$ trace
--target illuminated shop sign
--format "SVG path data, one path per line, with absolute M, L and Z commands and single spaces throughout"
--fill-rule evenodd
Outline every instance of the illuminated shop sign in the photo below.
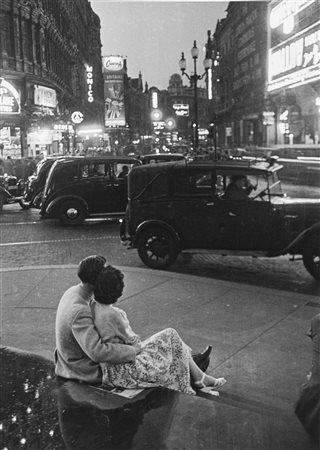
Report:
M 87 88 L 87 98 L 89 103 L 91 103 L 94 101 L 93 90 L 93 66 L 88 66 L 87 64 L 86 68 L 86 72 Z
M 280 88 L 289 87 L 291 88 L 318 80 L 320 79 L 320 20 L 313 25 L 269 50 L 269 63 L 268 74 L 269 78 L 268 89 L 269 92 Z
M 154 91 L 152 93 L 152 108 L 157 109 L 158 107 L 158 93 Z
M 165 122 L 163 121 L 156 121 L 158 122 L 153 122 L 153 127 L 155 132 L 156 131 L 163 130 L 165 127 Z
M 189 105 L 187 104 L 173 104 L 173 108 L 175 112 L 176 116 L 189 117 Z
M 4 78 L 0 78 L 0 113 L 9 114 L 20 114 L 20 97 L 18 91 L 8 82 Z
M 275 7 L 271 9 L 270 14 L 270 28 L 274 29 L 282 25 L 284 33 L 293 31 L 294 21 L 294 16 L 314 2 L 316 0 L 284 0 L 279 2 Z
M 34 88 L 34 104 L 40 106 L 52 108 L 56 108 L 57 104 L 57 100 L 56 91 L 53 89 L 43 86 L 35 85 Z
M 80 124 L 84 119 L 83 113 L 80 111 L 74 111 L 71 116 L 71 119 L 74 124 Z
M 103 57 L 103 68 L 108 71 L 114 72 L 118 72 L 123 70 L 124 68 L 124 64 L 123 57 L 121 56 L 109 55 L 111 56 L 107 56 Z

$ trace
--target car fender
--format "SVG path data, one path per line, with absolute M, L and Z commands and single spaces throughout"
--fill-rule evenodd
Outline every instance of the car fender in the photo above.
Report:
M 181 241 L 179 234 L 177 232 L 171 225 L 164 221 L 153 219 L 155 220 L 147 220 L 140 223 L 136 229 L 134 239 L 133 246 L 135 246 L 139 238 L 139 237 L 144 230 L 150 227 L 156 226 L 161 227 L 169 231 L 176 240 L 179 245 Z
M 74 195 L 64 195 L 59 197 L 58 197 L 53 200 L 49 202 L 48 206 L 46 208 L 46 214 L 50 215 L 55 213 L 63 202 L 67 200 L 77 200 L 84 204 L 87 212 L 88 214 L 88 205 L 87 203 L 82 197 Z
M 314 236 L 319 235 L 320 237 L 320 222 L 317 222 L 310 227 L 301 232 L 288 246 L 286 246 L 280 254 L 284 254 L 288 253 L 293 254 L 302 254 L 303 247 L 304 243 L 310 236 Z

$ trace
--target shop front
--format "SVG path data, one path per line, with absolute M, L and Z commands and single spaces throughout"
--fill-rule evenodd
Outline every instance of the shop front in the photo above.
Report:
M 17 83 L 14 83 L 4 78 L 0 78 L 0 158 L 6 158 L 9 156 L 16 158 L 21 157 L 21 149 L 22 147 L 21 142 L 22 138 L 21 131 L 21 91 Z
M 268 96 L 274 107 L 275 121 L 273 125 L 274 129 L 272 134 L 275 138 L 274 144 L 297 144 L 318 145 L 320 133 L 319 124 L 319 108 L 317 104 L 320 94 L 320 0 L 307 0 L 299 2 L 290 2 L 286 0 L 275 0 L 270 3 L 270 39 L 268 77 Z

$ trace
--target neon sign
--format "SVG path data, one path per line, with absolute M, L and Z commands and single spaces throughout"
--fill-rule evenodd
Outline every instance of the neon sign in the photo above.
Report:
M 283 24 L 284 30 L 288 32 L 288 21 L 291 25 L 296 14 L 297 14 L 315 1 L 316 0 L 283 0 L 272 9 L 270 13 L 270 26 L 273 30 Z
M 268 92 L 281 88 L 288 87 L 292 88 L 304 84 L 315 81 L 320 79 L 320 20 L 313 25 L 269 50 L 269 64 L 268 73 L 269 77 Z
M 107 56 L 103 58 L 103 64 L 104 68 L 108 71 L 121 71 L 124 67 L 124 62 L 122 56 L 118 56 L 112 55 L 111 56 Z
M 0 113 L 9 114 L 20 114 L 20 97 L 18 91 L 9 83 L 3 78 L 0 78 Z
M 158 93 L 154 91 L 152 93 L 152 108 L 157 109 L 158 107 Z
M 93 90 L 93 66 L 86 66 L 86 76 L 88 89 L 87 93 L 88 97 L 87 98 L 89 103 L 91 103 L 94 101 Z
M 173 108 L 175 112 L 176 116 L 190 117 L 189 116 L 189 105 L 187 104 L 173 104 Z

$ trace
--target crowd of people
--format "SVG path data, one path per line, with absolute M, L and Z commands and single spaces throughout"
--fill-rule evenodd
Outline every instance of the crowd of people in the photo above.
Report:
M 6 175 L 11 176 L 15 176 L 19 180 L 23 179 L 25 180 L 35 172 L 37 164 L 43 157 L 42 155 L 34 158 L 32 157 L 27 157 L 16 159 L 11 158 L 11 156 L 7 156 L 6 158 L 0 158 L 0 176 Z

